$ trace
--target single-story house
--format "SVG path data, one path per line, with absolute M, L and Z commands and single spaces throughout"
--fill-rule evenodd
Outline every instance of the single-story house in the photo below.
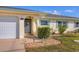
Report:
M 58 29 L 58 24 L 63 24 L 67 25 L 67 30 L 64 32 L 71 31 L 75 28 L 78 28 L 79 26 L 79 18 L 66 16 L 58 15 L 50 14 L 42 12 L 35 11 L 33 10 L 24 9 L 9 7 L 5 7 L 1 6 L 0 9 L 0 39 L 13 39 L 20 38 L 18 39 L 24 38 L 25 34 L 25 33 L 29 33 L 33 35 L 37 36 L 37 28 L 43 26 L 49 26 L 51 28 L 52 32 L 58 33 L 59 32 Z

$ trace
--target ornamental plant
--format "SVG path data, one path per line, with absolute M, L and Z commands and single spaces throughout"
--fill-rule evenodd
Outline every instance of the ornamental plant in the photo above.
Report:
M 43 39 L 45 39 L 49 37 L 50 35 L 50 28 L 48 27 L 38 27 L 38 38 Z

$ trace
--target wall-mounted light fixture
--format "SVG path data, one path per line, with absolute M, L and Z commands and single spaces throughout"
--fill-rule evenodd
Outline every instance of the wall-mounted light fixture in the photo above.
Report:
M 20 20 L 24 20 L 24 18 L 20 18 Z

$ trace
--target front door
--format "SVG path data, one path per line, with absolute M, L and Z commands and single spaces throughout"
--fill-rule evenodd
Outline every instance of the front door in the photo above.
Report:
M 31 20 L 29 19 L 25 19 L 25 33 L 31 33 Z

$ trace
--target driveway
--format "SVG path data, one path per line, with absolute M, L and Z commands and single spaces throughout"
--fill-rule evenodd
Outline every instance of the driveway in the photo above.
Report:
M 24 44 L 21 39 L 0 39 L 0 52 L 24 52 Z

